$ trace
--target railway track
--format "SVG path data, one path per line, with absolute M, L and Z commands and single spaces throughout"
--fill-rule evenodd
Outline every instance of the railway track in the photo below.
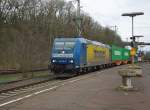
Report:
M 10 98 L 15 97 L 22 94 L 29 93 L 29 92 L 31 93 L 39 90 L 42 89 L 46 88 L 46 87 L 55 85 L 59 83 L 62 83 L 71 78 L 59 78 L 59 79 L 54 76 L 51 76 L 51 77 L 45 80 L 40 81 L 31 83 L 30 84 L 26 84 L 15 87 L 11 87 L 7 89 L 1 90 L 0 91 L 0 102 L 4 100 L 6 100 Z M 78 75 L 77 77 L 79 77 Z
M 68 83 L 69 81 L 69 83 L 73 83 L 75 81 L 77 80 L 75 79 L 80 80 L 85 78 L 79 78 L 83 76 L 84 77 L 85 75 L 80 75 L 80 76 L 69 78 L 63 79 L 59 79 L 53 78 L 49 80 L 42 81 L 37 83 L 33 83 L 28 85 L 21 86 L 14 88 L 1 91 L 0 92 L 0 103 L 2 100 L 2 102 L 10 98 L 16 97 L 20 95 L 29 94 L 31 94 L 35 92 L 38 93 L 38 91 L 44 90 L 50 87 L 57 86 L 62 86 Z M 89 74 L 85 74 L 87 75 Z M 87 76 L 86 78 L 88 78 Z
M 51 81 L 41 84 L 30 87 L 22 88 L 18 90 L 10 91 L 6 93 L 1 94 L 0 97 L 0 107 L 6 106 L 6 105 L 21 101 L 22 100 L 38 95 L 45 92 L 55 91 L 56 89 L 65 85 L 71 84 L 77 82 L 81 80 L 84 80 L 92 77 L 96 77 L 97 76 L 97 72 L 94 73 L 96 74 L 92 73 L 91 75 L 88 74 L 82 75 L 75 77 L 63 80 L 57 80 Z
M 54 78 L 50 78 L 50 79 L 37 82 L 36 82 L 29 84 L 21 85 L 17 87 L 12 88 L 3 90 L 0 91 L 0 101 L 3 100 L 7 99 L 8 98 L 12 97 L 25 93 L 34 91 L 40 89 L 44 87 L 49 86 L 49 84 L 50 84 L 55 81 L 56 82 L 58 81 L 53 79 L 56 79 L 53 77 Z

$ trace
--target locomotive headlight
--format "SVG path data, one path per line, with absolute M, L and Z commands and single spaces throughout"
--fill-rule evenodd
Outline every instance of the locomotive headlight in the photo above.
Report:
M 73 60 L 70 60 L 70 63 L 73 63 Z
M 52 60 L 53 63 L 57 61 L 56 60 Z

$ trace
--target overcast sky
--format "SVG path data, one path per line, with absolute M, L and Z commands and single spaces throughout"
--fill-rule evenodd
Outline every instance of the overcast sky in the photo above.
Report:
M 121 15 L 122 13 L 133 12 L 144 12 L 144 15 L 138 16 L 134 18 L 134 35 L 143 35 L 144 37 L 145 38 L 140 38 L 140 41 L 149 42 L 150 42 L 150 4 L 150 0 L 81 0 L 81 2 L 82 10 L 87 13 L 94 19 L 99 22 L 102 26 L 114 26 L 116 25 L 118 29 L 117 28 L 117 33 L 121 36 L 122 40 L 127 41 L 127 38 L 129 42 L 129 38 L 131 35 L 131 18 L 129 17 L 122 17 Z M 150 46 L 149 46 L 144 49 L 146 49 L 150 48 Z M 66 1 L 70 1 L 72 0 L 68 0 Z

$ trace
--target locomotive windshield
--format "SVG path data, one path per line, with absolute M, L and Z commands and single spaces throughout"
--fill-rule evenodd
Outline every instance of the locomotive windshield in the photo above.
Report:
M 54 48 L 57 50 L 73 50 L 74 48 L 75 42 L 70 41 L 64 42 L 57 41 L 56 43 L 55 41 Z

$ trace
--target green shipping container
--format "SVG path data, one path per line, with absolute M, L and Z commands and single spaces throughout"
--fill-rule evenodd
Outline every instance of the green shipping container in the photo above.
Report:
M 120 60 L 118 61 L 122 60 L 122 48 L 112 45 L 111 48 L 112 46 L 111 51 L 111 55 L 112 61 L 116 61 Z
M 127 62 L 130 58 L 130 50 L 126 49 L 127 48 L 122 48 L 122 60 L 127 60 Z

